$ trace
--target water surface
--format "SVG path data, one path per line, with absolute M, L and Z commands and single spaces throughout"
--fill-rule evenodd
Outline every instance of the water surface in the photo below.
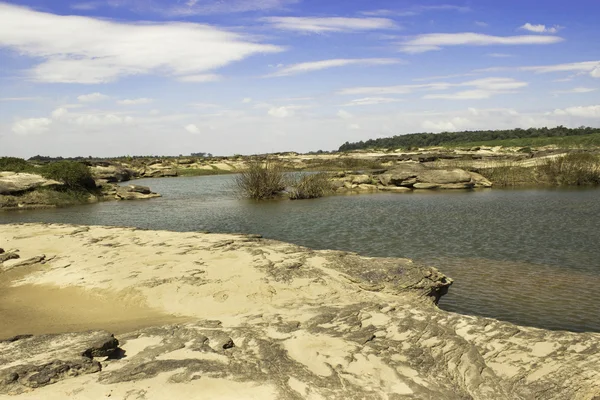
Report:
M 600 299 L 595 293 L 600 284 L 600 190 L 552 190 L 548 189 L 420 192 L 407 194 L 370 194 L 328 197 L 314 200 L 257 202 L 236 198 L 231 175 L 170 179 L 166 178 L 135 181 L 163 194 L 163 198 L 140 202 L 111 202 L 60 209 L 1 213 L 0 223 L 27 222 L 55 222 L 81 224 L 119 225 L 178 231 L 200 231 L 252 233 L 317 249 L 337 249 L 357 252 L 368 256 L 407 257 L 435 266 L 454 279 L 455 283 L 440 305 L 444 309 L 463 313 L 487 316 L 522 324 L 554 329 L 600 331 Z

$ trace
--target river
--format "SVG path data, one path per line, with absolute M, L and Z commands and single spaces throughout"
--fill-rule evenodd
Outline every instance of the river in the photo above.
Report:
M 440 307 L 450 311 L 491 317 L 524 325 L 576 331 L 600 331 L 600 297 L 596 295 L 600 282 L 600 189 L 538 189 L 462 191 L 437 191 L 403 194 L 370 194 L 333 196 L 313 200 L 293 201 L 285 200 L 257 202 L 239 198 L 235 194 L 232 176 L 208 176 L 138 180 L 135 184 L 145 185 L 162 194 L 162 198 L 137 202 L 111 202 L 57 209 L 0 213 L 0 223 L 45 222 L 130 226 L 178 231 L 198 231 L 252 233 L 317 249 L 336 249 L 356 252 L 367 256 L 404 257 L 435 266 L 456 281 L 449 294 L 442 299 Z

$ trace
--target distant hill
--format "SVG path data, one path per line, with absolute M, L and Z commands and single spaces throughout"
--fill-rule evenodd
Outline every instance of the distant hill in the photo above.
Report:
M 538 128 L 503 130 L 469 131 L 434 133 L 418 133 L 402 135 L 397 135 L 392 137 L 373 139 L 352 143 L 347 142 L 340 146 L 338 151 L 343 152 L 355 150 L 374 149 L 397 149 L 401 148 L 405 149 L 409 149 L 422 147 L 456 145 L 471 143 L 512 139 L 563 137 L 590 135 L 600 133 L 600 128 L 583 127 L 575 128 L 567 128 L 563 126 L 559 126 L 554 128 Z

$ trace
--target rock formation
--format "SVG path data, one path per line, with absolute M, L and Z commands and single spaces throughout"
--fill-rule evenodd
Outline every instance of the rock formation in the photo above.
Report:
M 596 399 L 600 394 L 600 334 L 544 331 L 485 318 L 448 313 L 434 306 L 453 282 L 435 269 L 403 259 L 367 258 L 345 252 L 317 251 L 249 235 L 181 233 L 120 228 L 37 225 L 0 225 L 0 247 L 18 250 L 23 260 L 45 255 L 42 263 L 12 268 L 19 260 L 4 260 L 0 265 L 1 292 L 12 293 L 22 309 L 0 310 L 0 320 L 8 322 L 0 327 L 0 370 L 0 396 L 10 394 L 15 399 L 219 399 Z M 26 313 L 30 297 L 51 289 L 56 295 L 43 300 L 44 313 L 36 320 Z M 69 293 L 69 311 L 58 306 L 61 292 Z M 102 328 L 116 321 L 122 325 L 113 337 Z M 159 315 L 177 316 L 180 320 L 165 324 Z
M 363 173 L 346 172 L 338 173 L 332 182 L 337 191 L 368 191 L 407 192 L 417 189 L 463 189 L 486 188 L 492 187 L 492 183 L 480 174 L 456 168 L 446 169 L 427 167 L 420 163 L 405 162 L 396 164 L 390 169 L 369 174 Z
M 6 171 L 0 171 L 0 195 L 12 195 L 22 193 L 36 189 L 40 187 L 57 186 L 62 186 L 62 183 L 54 180 L 44 178 L 40 175 L 28 173 L 18 173 Z

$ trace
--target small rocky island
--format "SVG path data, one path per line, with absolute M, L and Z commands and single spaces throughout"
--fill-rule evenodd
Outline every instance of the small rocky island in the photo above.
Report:
M 317 251 L 256 236 L 156 231 L 121 228 L 34 224 L 0 226 L 0 397 L 19 399 L 161 399 L 168 398 L 279 399 L 597 399 L 600 395 L 600 334 L 550 331 L 514 325 L 496 320 L 441 311 L 436 304 L 453 282 L 438 270 L 404 259 L 368 258 L 339 251 Z

